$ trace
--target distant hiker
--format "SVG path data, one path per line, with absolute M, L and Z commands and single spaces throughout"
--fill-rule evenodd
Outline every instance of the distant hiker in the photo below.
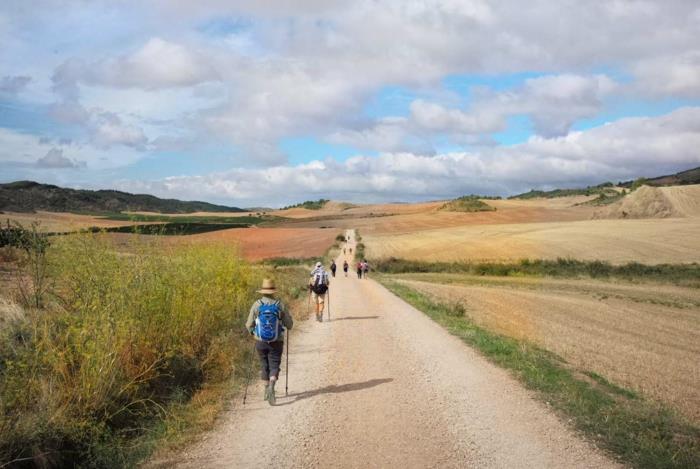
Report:
M 358 261 L 356 268 L 358 280 L 362 278 L 363 266 L 361 261 L 359 263 Z
M 349 253 L 352 254 L 352 248 L 349 248 Z
M 335 261 L 333 260 L 330 266 L 330 269 L 333 277 L 335 277 L 337 268 Z
M 364 278 L 367 278 L 367 275 L 369 271 L 369 265 L 367 261 L 365 259 L 363 262 L 363 274 Z
M 343 269 L 345 276 L 346 278 L 348 274 L 349 265 L 347 261 L 348 260 L 345 260 L 343 265 Z
M 343 253 L 345 256 L 346 252 L 346 248 L 343 248 Z
M 283 303 L 274 296 L 276 292 L 274 281 L 270 279 L 264 279 L 260 290 L 257 291 L 264 296 L 254 302 L 250 310 L 246 325 L 247 330 L 253 335 L 256 340 L 255 348 L 260 359 L 261 371 L 261 378 L 265 383 L 264 399 L 274 406 L 275 401 L 275 385 L 279 377 L 280 367 L 284 346 L 284 331 L 292 329 L 293 325 L 293 318 Z
M 322 266 L 321 262 L 317 262 L 314 269 L 311 273 L 309 284 L 310 294 L 312 295 L 314 303 L 316 307 L 316 318 L 318 322 L 322 322 L 326 292 L 328 291 L 329 281 L 328 275 Z

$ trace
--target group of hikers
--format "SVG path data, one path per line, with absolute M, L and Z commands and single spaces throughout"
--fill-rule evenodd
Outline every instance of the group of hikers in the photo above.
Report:
M 264 279 L 261 288 L 258 292 L 263 296 L 254 302 L 250 309 L 245 329 L 255 338 L 255 349 L 260 361 L 261 371 L 260 375 L 265 384 L 264 398 L 271 405 L 275 405 L 275 386 L 279 378 L 284 347 L 285 332 L 293 328 L 293 317 L 282 301 L 275 296 L 277 291 L 273 279 Z M 314 300 L 316 321 L 322 322 L 330 280 L 329 276 L 321 262 L 317 262 L 311 272 L 308 283 L 309 295 L 309 301 Z M 357 263 L 357 279 L 366 278 L 370 266 L 365 259 Z M 331 275 L 335 278 L 337 267 L 334 260 L 330 266 Z M 344 259 L 343 270 L 347 278 L 349 266 L 348 261 Z M 352 248 L 344 248 L 343 253 L 348 249 L 352 254 Z
M 369 271 L 369 263 L 365 260 L 361 260 L 363 261 L 358 262 L 356 266 L 357 277 L 361 279 L 362 278 L 366 278 Z M 349 264 L 347 260 L 344 260 L 342 268 L 346 278 L 348 276 Z M 333 260 L 330 266 L 332 277 L 336 276 L 337 265 Z

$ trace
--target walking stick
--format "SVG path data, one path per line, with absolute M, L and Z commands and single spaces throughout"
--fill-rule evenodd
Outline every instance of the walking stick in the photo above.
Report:
M 331 319 L 330 302 L 330 289 L 328 289 L 328 320 L 330 323 Z
M 311 294 L 311 289 L 309 288 L 308 298 L 307 305 L 307 317 L 310 312 L 310 308 Z
M 286 363 L 285 392 L 285 396 L 288 396 L 288 387 L 289 365 L 289 332 L 287 329 L 286 334 Z

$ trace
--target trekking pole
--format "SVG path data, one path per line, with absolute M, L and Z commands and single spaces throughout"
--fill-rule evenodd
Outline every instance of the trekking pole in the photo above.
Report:
M 310 313 L 310 308 L 311 294 L 311 290 L 309 289 L 307 305 L 307 317 Z
M 253 361 L 256 350 L 255 343 L 253 345 L 253 353 L 251 356 L 251 360 L 250 360 L 247 374 L 247 378 L 245 388 L 243 400 L 243 405 L 247 404 L 246 403 L 248 387 L 251 380 L 252 374 L 252 367 L 251 362 Z
M 287 329 L 286 334 L 286 366 L 285 371 L 286 369 L 285 386 L 285 396 L 288 396 L 288 387 L 289 365 L 289 332 Z

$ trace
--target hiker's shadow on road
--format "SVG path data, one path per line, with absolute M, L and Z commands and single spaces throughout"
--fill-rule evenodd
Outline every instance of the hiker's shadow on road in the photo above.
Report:
M 380 317 L 376 315 L 374 316 L 351 316 L 341 317 L 333 319 L 333 321 L 350 320 L 358 320 L 373 319 L 377 319 Z
M 334 394 L 355 391 L 374 387 L 394 381 L 393 378 L 384 378 L 382 379 L 374 379 L 362 382 L 352 383 L 341 385 L 332 385 L 314 390 L 301 392 L 302 393 L 293 393 L 287 396 L 293 400 L 286 402 L 276 404 L 279 406 L 290 405 L 298 401 L 323 394 Z

